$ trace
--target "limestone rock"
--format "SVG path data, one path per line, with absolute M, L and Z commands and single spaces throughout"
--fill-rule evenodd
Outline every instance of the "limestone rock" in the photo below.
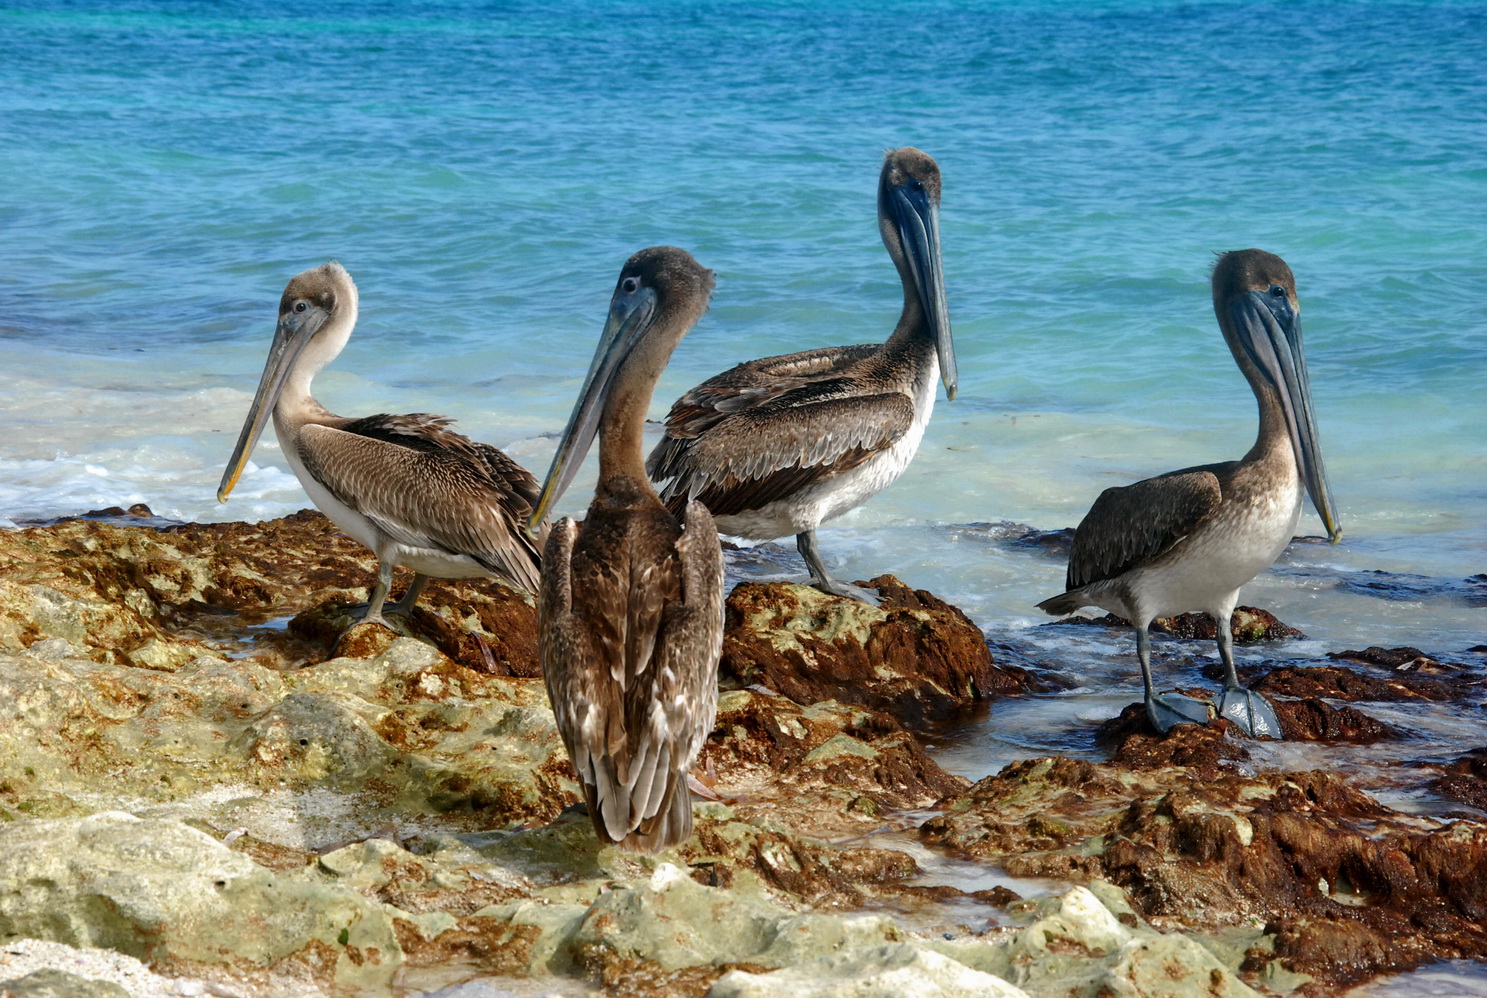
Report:
M 1199 943 L 1181 935 L 1154 935 L 1129 940 L 1117 955 L 1117 959 L 1099 982 L 1099 993 L 1117 998 L 1146 998 L 1157 995 L 1179 998 L 1206 996 L 1214 998 L 1260 998 L 1259 994 L 1236 977 Z
M 176 822 L 105 812 L 85 818 L 15 823 L 0 827 L 0 935 L 46 938 L 71 945 L 111 948 L 157 965 L 240 964 L 260 968 L 297 957 L 326 965 L 333 979 L 345 985 L 385 985 L 402 961 L 402 952 L 386 912 L 356 892 L 266 870 L 199 831 Z
M 42 969 L 30 973 L 21 978 L 5 981 L 0 979 L 0 998 L 130 998 L 129 992 L 116 983 L 83 977 L 58 969 Z
M 34 970 L 26 976 L 13 980 L 0 980 L 0 998 L 129 998 L 129 992 L 109 980 L 96 980 L 49 968 L 49 970 Z
M 864 949 L 850 950 L 763 975 L 733 970 L 719 980 L 708 993 L 709 998 L 1026 998 L 1026 992 L 993 976 L 969 968 L 935 952 L 905 942 Z

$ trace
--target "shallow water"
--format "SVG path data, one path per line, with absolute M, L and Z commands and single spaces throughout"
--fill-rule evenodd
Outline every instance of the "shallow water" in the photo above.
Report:
M 895 4 L 718 3 L 503 5 L 337 0 L 300 15 L 268 2 L 31 2 L 0 10 L 0 229 L 0 524 L 142 502 L 172 520 L 257 519 L 307 504 L 270 438 L 224 507 L 212 496 L 263 360 L 281 287 L 298 270 L 339 257 L 361 285 L 362 322 L 346 353 L 316 381 L 317 394 L 336 412 L 441 411 L 541 473 L 583 376 L 620 263 L 638 247 L 663 242 L 685 246 L 719 275 L 712 309 L 674 355 L 652 414 L 687 387 L 739 360 L 806 347 L 883 339 L 896 317 L 898 287 L 876 234 L 872 204 L 881 149 L 915 143 L 941 163 L 946 282 L 960 360 L 960 398 L 939 403 L 916 462 L 892 489 L 820 533 L 832 569 L 855 579 L 890 571 L 963 607 L 1003 651 L 1062 671 L 1084 691 L 1004 702 L 942 757 L 973 777 L 1031 753 L 1091 753 L 1091 728 L 1130 700 L 1138 680 L 1128 635 L 1049 627 L 1032 604 L 1062 588 L 1063 562 L 994 525 L 1073 526 L 1101 489 L 1181 466 L 1240 456 L 1254 437 L 1254 403 L 1216 331 L 1205 280 L 1214 251 L 1256 244 L 1284 255 L 1297 273 L 1324 452 L 1346 533 L 1340 547 L 1299 543 L 1242 594 L 1307 632 L 1310 640 L 1240 652 L 1245 661 L 1401 643 L 1480 669 L 1487 587 L 1466 582 L 1487 567 L 1487 238 L 1478 215 L 1487 198 L 1487 9 L 1473 2 L 1232 5 L 1124 0 Z M 1444 709 L 1416 720 L 1411 752 L 1437 759 L 1481 741 L 1479 715 Z M 1157 642 L 1163 682 L 1194 682 L 1204 647 Z M 797 574 L 789 546 L 738 560 L 740 574 Z M 589 480 L 580 478 L 559 512 L 582 510 Z M 1369 766 L 1366 753 L 1342 753 L 1345 766 Z

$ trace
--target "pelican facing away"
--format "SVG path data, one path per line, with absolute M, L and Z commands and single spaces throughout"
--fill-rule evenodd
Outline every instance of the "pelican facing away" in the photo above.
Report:
M 647 468 L 673 513 L 693 499 L 706 505 L 724 534 L 762 541 L 793 534 L 816 587 L 835 594 L 863 598 L 865 594 L 832 578 L 817 552 L 817 526 L 856 507 L 892 483 L 908 465 L 918 447 L 935 401 L 935 380 L 943 380 L 949 399 L 956 397 L 957 375 L 943 284 L 939 231 L 940 172 L 932 157 L 909 146 L 887 152 L 878 186 L 878 228 L 902 280 L 904 301 L 897 327 L 885 343 L 823 348 L 745 362 L 689 390 L 671 407 L 664 436 L 648 458 Z
M 714 521 L 702 502 L 688 502 L 679 519 L 663 504 L 646 477 L 642 455 L 643 425 L 656 383 L 676 344 L 707 308 L 714 277 L 680 248 L 656 247 L 632 255 L 621 272 L 598 348 L 532 516 L 538 523 L 570 483 L 597 433 L 601 465 L 595 494 L 581 525 L 565 517 L 554 526 L 545 547 L 539 607 L 539 644 L 545 682 L 558 725 L 599 837 L 629 851 L 654 852 L 684 842 L 691 835 L 691 800 L 686 777 L 715 721 L 723 622 L 723 560 Z
M 1275 561 L 1292 537 L 1308 492 L 1334 545 L 1342 536 L 1320 453 L 1304 354 L 1294 276 L 1285 262 L 1273 254 L 1253 249 L 1222 254 L 1211 275 L 1214 308 L 1225 339 L 1257 398 L 1260 418 L 1257 441 L 1241 461 L 1192 467 L 1103 492 L 1077 529 L 1067 570 L 1066 592 L 1037 604 L 1050 614 L 1061 615 L 1091 604 L 1129 619 L 1136 628 L 1148 717 L 1163 734 L 1177 723 L 1207 723 L 1208 704 L 1176 694 L 1155 695 L 1151 676 L 1148 625 L 1156 617 L 1193 610 L 1209 612 L 1218 622 L 1218 649 L 1227 673 L 1217 712 L 1252 735 L 1280 737 L 1280 723 L 1267 701 L 1239 685 L 1233 658 L 1230 620 L 1241 586 Z
M 358 289 L 340 263 L 330 262 L 293 277 L 282 294 L 276 330 L 260 384 L 218 490 L 218 501 L 227 501 L 271 413 L 277 435 L 290 466 L 315 505 L 344 532 L 373 551 L 379 562 L 378 576 L 364 619 L 380 623 L 395 564 L 412 569 L 416 576 L 404 598 L 388 610 L 409 613 L 428 578 L 496 577 L 535 594 L 540 572 L 537 548 L 524 529 L 539 490 L 534 476 L 493 446 L 473 441 L 447 428 L 451 420 L 427 414 L 374 415 L 356 419 L 332 415 L 310 394 L 311 380 L 345 347 L 358 316 Z

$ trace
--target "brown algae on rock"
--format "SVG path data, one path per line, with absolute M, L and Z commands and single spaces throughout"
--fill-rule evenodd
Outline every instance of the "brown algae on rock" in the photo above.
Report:
M 532 605 L 494 582 L 432 583 L 418 611 L 396 632 L 372 626 L 336 633 L 373 569 L 369 556 L 314 513 L 264 523 L 138 528 L 77 521 L 0 535 L 0 935 L 109 947 L 174 972 L 270 994 L 388 994 L 410 969 L 459 966 L 469 975 L 559 977 L 617 994 L 1154 994 L 1233 995 L 1327 987 L 1442 955 L 1483 955 L 1484 826 L 1398 815 L 1331 773 L 1243 774 L 1247 751 L 1220 729 L 1181 728 L 1165 740 L 1130 727 L 1115 730 L 1111 761 L 1030 759 L 973 785 L 939 767 L 920 739 L 930 722 L 1032 685 L 1026 673 L 994 663 L 977 628 L 952 607 L 888 578 L 873 580 L 885 603 L 874 609 L 794 586 L 740 586 L 730 601 L 728 688 L 700 763 L 694 839 L 658 858 L 641 860 L 597 843 L 583 814 L 536 668 Z M 1025 902 L 1010 892 L 922 886 L 914 857 L 877 844 L 921 827 L 925 843 L 1014 873 L 1086 884 Z M 1352 678 L 1292 671 L 1298 704 L 1328 703 Z M 1480 767 L 1469 757 L 1443 773 L 1441 789 L 1474 801 Z M 1402 697 L 1434 695 L 1430 678 L 1397 683 Z M 955 916 L 898 917 L 951 900 Z M 1318 738 L 1351 722 L 1317 714 Z

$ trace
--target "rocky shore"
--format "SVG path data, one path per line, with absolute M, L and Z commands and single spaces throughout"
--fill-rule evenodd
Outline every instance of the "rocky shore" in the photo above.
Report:
M 745 996 L 1334 994 L 1359 981 L 1443 958 L 1487 959 L 1487 750 L 1417 766 L 1416 780 L 1461 807 L 1440 817 L 1393 811 L 1341 773 L 1257 765 L 1251 745 L 1220 727 L 1154 735 L 1134 708 L 1106 726 L 1104 762 L 1057 757 L 1022 760 L 973 784 L 943 769 L 925 746 L 940 726 L 1012 697 L 1056 689 L 1058 671 L 996 661 L 979 629 L 954 607 L 887 576 L 866 583 L 883 597 L 877 609 L 786 584 L 740 584 L 729 597 L 719 718 L 697 773 L 696 837 L 653 860 L 599 847 L 583 814 L 537 670 L 534 608 L 496 583 L 433 583 L 403 633 L 361 625 L 340 636 L 375 567 L 366 552 L 310 511 L 263 524 L 164 525 L 138 510 L 0 533 L 0 945 L 0 994 L 39 995 L 419 995 L 480 977 L 518 993 Z M 1382 744 L 1411 736 L 1369 715 L 1370 702 L 1449 701 L 1480 712 L 1480 675 L 1409 649 L 1366 648 L 1315 665 L 1274 667 L 1244 678 L 1275 698 L 1290 740 Z M 44 943 L 109 950 L 149 965 L 111 977 L 57 960 L 11 974 L 5 962 Z M 1038 896 L 924 875 L 936 862 L 1049 884 Z M 1240 621 L 1240 640 L 1275 640 L 1286 630 L 1260 610 Z M 1201 634 L 1201 622 L 1178 619 L 1171 633 Z

